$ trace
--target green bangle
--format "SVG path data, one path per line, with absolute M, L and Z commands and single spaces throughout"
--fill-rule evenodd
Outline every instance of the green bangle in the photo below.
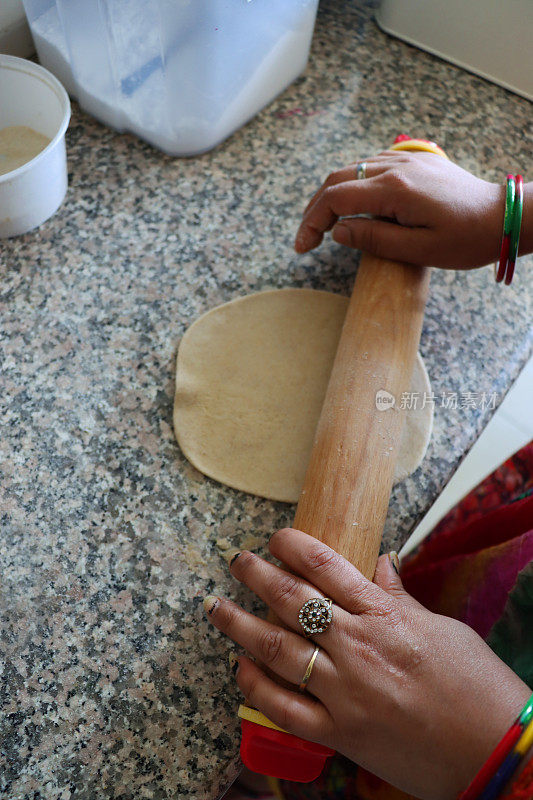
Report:
M 512 225 L 515 197 L 515 179 L 513 175 L 508 175 L 507 178 L 506 192 L 505 211 L 504 218 L 503 235 L 506 236 L 510 234 Z
M 523 181 L 522 176 L 518 175 L 515 178 L 515 184 L 516 188 L 511 225 L 511 235 L 509 257 L 509 262 L 515 262 L 517 256 L 522 218 L 523 204 Z
M 512 226 L 513 212 L 516 190 L 515 178 L 512 174 L 508 174 L 506 182 L 506 192 L 503 229 L 501 250 L 499 259 L 494 265 L 494 274 L 496 282 L 500 283 L 505 277 L 508 265 L 510 245 L 510 234 Z
M 529 724 L 533 718 L 533 693 L 527 703 L 523 709 L 516 722 L 524 727 Z

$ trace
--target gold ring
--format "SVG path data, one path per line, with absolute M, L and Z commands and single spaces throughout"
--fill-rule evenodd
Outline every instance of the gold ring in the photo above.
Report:
M 301 608 L 299 612 L 298 618 L 306 636 L 312 636 L 321 633 L 327 629 L 331 623 L 333 614 L 332 605 L 332 600 L 328 598 L 313 597 L 306 601 Z
M 361 180 L 366 178 L 366 172 L 367 166 L 366 162 L 361 162 L 356 164 L 356 180 Z
M 299 686 L 299 692 L 305 692 L 306 688 L 310 678 L 315 661 L 320 649 L 317 645 L 309 662 L 302 680 Z

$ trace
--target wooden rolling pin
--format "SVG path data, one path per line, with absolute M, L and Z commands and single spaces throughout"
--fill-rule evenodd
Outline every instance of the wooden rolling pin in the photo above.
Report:
M 429 269 L 381 259 L 363 253 L 361 259 L 318 424 L 313 447 L 293 526 L 321 540 L 349 560 L 370 580 L 374 577 L 406 412 L 400 405 L 402 394 L 409 391 L 420 338 L 429 286 Z M 257 772 L 290 780 L 309 781 L 318 776 L 330 751 L 282 731 L 256 710 L 242 705 L 239 710 L 242 725 L 241 756 L 246 766 Z M 399 136 L 392 148 L 396 150 L 424 150 L 447 157 L 435 143 Z M 394 400 L 388 407 L 377 400 Z M 281 623 L 271 611 L 268 619 Z
M 373 578 L 389 501 L 405 415 L 400 403 L 401 393 L 409 391 L 421 332 L 429 284 L 429 269 L 380 259 L 363 253 L 345 320 L 318 425 L 312 452 L 294 521 L 294 527 L 312 535 L 330 546 L 356 566 L 367 578 Z M 377 410 L 376 398 L 383 389 L 395 398 L 395 404 L 386 410 Z

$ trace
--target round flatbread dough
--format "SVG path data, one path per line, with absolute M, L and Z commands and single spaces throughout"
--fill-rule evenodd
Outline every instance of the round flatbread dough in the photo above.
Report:
M 185 456 L 202 473 L 233 488 L 279 501 L 297 502 L 302 487 L 319 417 L 348 304 L 348 298 L 326 292 L 303 289 L 284 289 L 253 294 L 219 306 L 200 317 L 185 334 L 180 345 L 177 359 L 174 428 L 178 442 Z M 424 393 L 430 394 L 430 384 L 422 359 L 418 354 L 410 390 L 418 393 L 417 409 L 408 410 L 395 472 L 396 483 L 416 469 L 423 457 L 430 437 L 433 411 L 430 403 L 422 404 Z

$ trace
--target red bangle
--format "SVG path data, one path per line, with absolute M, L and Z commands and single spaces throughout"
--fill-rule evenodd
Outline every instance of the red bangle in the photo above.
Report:
M 515 267 L 515 261 L 507 261 L 507 267 L 504 280 L 505 285 L 510 285 L 512 281 L 514 273 Z
M 464 793 L 459 796 L 459 800 L 476 800 L 489 781 L 496 772 L 519 738 L 523 729 L 520 724 L 514 723 L 497 746 L 489 758 L 484 764 Z
M 499 261 L 497 267 L 495 271 L 495 279 L 497 283 L 501 282 L 506 274 L 510 247 L 510 235 L 504 236 L 503 235 L 502 244 Z

